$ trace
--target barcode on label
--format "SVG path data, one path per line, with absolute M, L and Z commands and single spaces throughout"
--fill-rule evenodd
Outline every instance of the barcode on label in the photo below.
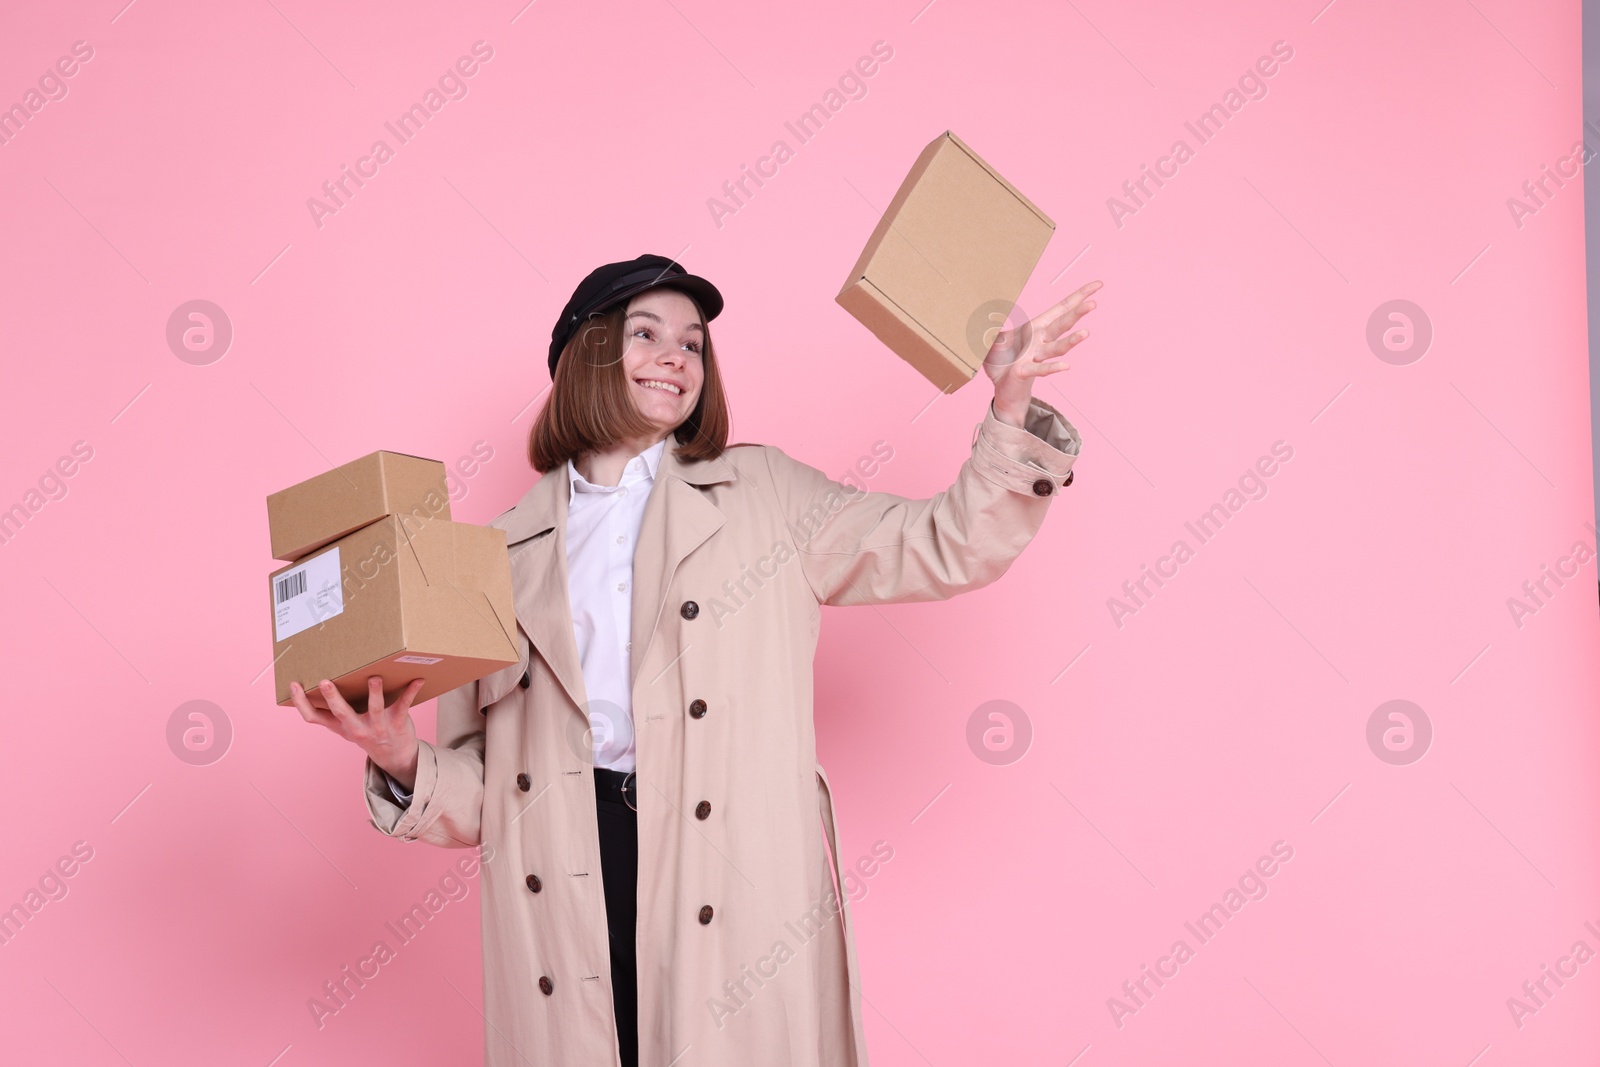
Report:
M 306 571 L 300 570 L 277 581 L 276 586 L 276 602 L 280 604 L 294 597 L 305 593 L 307 586 L 307 576 Z
M 321 626 L 344 612 L 340 550 L 335 546 L 271 578 L 271 594 L 274 601 L 275 640 L 281 642 L 314 626 Z

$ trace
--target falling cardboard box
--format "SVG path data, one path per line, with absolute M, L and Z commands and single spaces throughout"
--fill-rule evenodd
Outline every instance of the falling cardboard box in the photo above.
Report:
M 368 676 L 382 676 L 385 701 L 393 699 L 414 677 L 426 682 L 414 701 L 418 704 L 519 661 L 505 531 L 450 521 L 442 463 L 379 452 L 268 498 L 276 545 L 280 524 L 298 540 L 322 545 L 307 556 L 269 576 L 277 704 L 291 704 L 290 681 L 310 689 L 327 677 L 357 710 L 366 709 Z M 370 519 L 354 530 L 342 530 L 353 516 Z M 331 475 L 345 488 L 343 494 L 326 481 Z M 417 489 L 437 483 L 438 496 Z
M 950 392 L 969 381 L 980 368 L 997 331 L 1004 326 L 1054 230 L 1054 222 L 948 130 L 923 150 L 880 220 L 836 300 L 879 339 L 943 391 Z

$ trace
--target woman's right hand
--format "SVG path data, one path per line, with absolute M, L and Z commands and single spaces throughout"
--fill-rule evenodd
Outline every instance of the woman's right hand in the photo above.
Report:
M 306 722 L 320 724 L 363 749 L 376 765 L 390 775 L 408 792 L 414 789 L 418 763 L 418 738 L 409 710 L 413 700 L 424 684 L 424 679 L 413 679 L 391 705 L 383 706 L 382 677 L 372 676 L 369 680 L 369 709 L 382 709 L 357 713 L 330 681 L 325 679 L 310 694 L 296 682 L 291 682 L 291 698 Z

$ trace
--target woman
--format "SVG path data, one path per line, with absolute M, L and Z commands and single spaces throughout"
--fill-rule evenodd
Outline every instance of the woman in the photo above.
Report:
M 1030 396 L 1034 379 L 1066 369 L 1060 358 L 1087 334 L 1070 332 L 1101 283 L 1088 283 L 1024 328 L 1001 332 L 984 365 L 996 394 L 951 488 L 922 501 L 848 487 L 769 445 L 727 445 L 728 410 L 707 325 L 723 308 L 717 289 L 661 256 L 601 266 L 580 284 L 553 331 L 550 360 L 554 388 L 531 433 L 530 458 L 542 476 L 515 507 L 490 524 L 507 532 L 518 626 L 520 663 L 439 697 L 436 743 L 419 740 L 409 712 L 417 681 L 386 708 L 376 678 L 369 706 L 381 712 L 357 715 L 329 683 L 293 695 L 300 712 L 366 751 L 365 790 L 371 821 L 383 834 L 450 847 L 481 846 L 486 1064 L 564 1067 L 867 1064 L 855 954 L 826 779 L 815 757 L 811 683 L 821 606 L 943 599 L 998 579 L 1038 530 L 1056 487 L 1070 484 L 1081 438 L 1056 410 Z

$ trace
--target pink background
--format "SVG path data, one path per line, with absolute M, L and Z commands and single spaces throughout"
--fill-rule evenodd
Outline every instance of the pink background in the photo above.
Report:
M 468 1064 L 481 1055 L 477 882 L 320 1030 L 306 1002 L 464 855 L 386 840 L 365 823 L 358 751 L 271 702 L 265 494 L 380 447 L 456 461 L 484 441 L 495 457 L 461 486 L 455 517 L 486 522 L 531 485 L 521 447 L 543 388 L 550 323 L 578 278 L 600 262 L 659 252 L 718 282 L 729 303 L 715 327 L 741 440 L 768 441 L 839 477 L 881 439 L 895 452 L 871 487 L 926 496 L 950 483 L 989 397 L 982 381 L 927 407 L 933 390 L 832 302 L 850 265 L 919 149 L 951 128 L 1054 217 L 1059 228 L 1020 303 L 1033 314 L 1095 277 L 1106 282 L 1073 368 L 1039 389 L 1083 431 L 1082 460 L 1036 541 L 1000 583 L 951 603 L 829 611 L 817 662 L 819 746 L 837 793 L 845 860 L 893 847 L 854 905 L 874 1063 L 1583 1064 L 1600 1057 L 1600 962 L 1590 961 L 1519 1028 L 1505 1002 L 1600 924 L 1595 562 L 1517 627 L 1506 601 L 1593 532 L 1580 183 L 1572 180 L 1518 227 L 1506 202 L 1580 139 L 1579 4 L 1311 2 L 757 5 L 701 0 L 626 5 L 199 3 L 9 5 L 0 37 L 0 103 L 18 100 L 79 39 L 95 54 L 0 152 L 7 410 L 0 422 L 0 509 L 19 502 L 78 440 L 94 454 L 0 551 L 7 685 L 0 907 L 17 903 L 78 840 L 94 855 L 0 952 L 0 1059 L 81 1064 Z M 337 214 L 314 224 L 305 201 L 334 178 L 479 39 L 494 56 Z M 1294 57 L 1120 229 L 1105 205 L 1256 61 L 1283 40 Z M 1434 324 L 1432 348 L 1405 367 L 1378 360 L 1364 338 L 1369 315 L 1392 298 L 1416 302 Z M 179 360 L 164 339 L 173 309 L 194 298 L 221 305 L 235 330 L 226 356 L 203 367 Z M 1368 716 L 1392 698 L 1420 705 L 1435 733 L 1421 761 L 1391 766 L 1366 743 Z M 991 699 L 1019 704 L 1034 732 L 1023 759 L 995 767 L 968 748 L 968 718 Z M 222 760 L 191 766 L 168 748 L 167 720 L 191 699 L 220 705 L 234 734 Z M 1279 840 L 1294 854 L 1212 942 L 1201 947 L 1184 929 Z M 1280 439 L 1294 454 L 1209 545 L 1184 530 Z M 808 145 L 784 130 L 880 39 L 894 54 Z M 1181 537 L 1198 550 L 1136 615 L 1117 627 L 1106 603 Z M 719 228 L 706 202 L 783 136 L 796 156 Z M 1119 1028 L 1106 1002 L 1182 937 L 1196 955 Z

